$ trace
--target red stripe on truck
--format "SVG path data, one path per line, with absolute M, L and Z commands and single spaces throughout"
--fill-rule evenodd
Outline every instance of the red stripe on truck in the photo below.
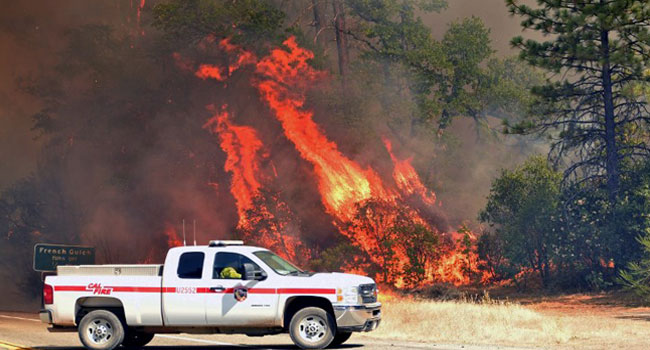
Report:
M 186 292 L 185 288 L 194 288 L 192 287 L 149 287 L 127 286 L 107 286 L 102 288 L 111 292 L 130 293 L 173 293 L 194 294 Z M 318 288 L 281 288 L 277 289 L 271 288 L 249 288 L 247 293 L 256 294 L 336 294 L 336 289 Z M 93 289 L 86 286 L 54 286 L 54 291 L 59 292 L 93 292 Z M 222 291 L 214 291 L 207 287 L 198 287 L 194 290 L 196 294 L 228 294 L 233 293 L 235 288 L 227 288 Z
M 335 294 L 337 290 L 333 289 L 323 289 L 301 288 L 286 288 L 284 289 L 278 289 L 277 292 L 279 294 Z
M 113 292 L 130 292 L 149 293 L 159 293 L 163 290 L 159 287 L 132 287 L 118 286 L 114 286 L 112 287 L 105 287 L 112 289 Z
M 248 293 L 257 294 L 276 294 L 277 290 L 272 288 L 250 288 L 252 289 L 248 289 Z
M 88 291 L 86 286 L 54 286 L 54 291 Z

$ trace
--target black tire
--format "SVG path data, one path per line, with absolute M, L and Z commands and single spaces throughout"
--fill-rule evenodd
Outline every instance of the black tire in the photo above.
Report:
M 347 341 L 351 336 L 353 332 L 340 332 L 340 331 L 335 334 L 333 341 L 330 343 L 329 347 L 337 347 L 341 345 Z
M 148 344 L 154 338 L 155 334 L 153 333 L 144 333 L 130 330 L 126 332 L 122 345 L 127 348 L 141 348 Z
M 315 307 L 307 307 L 300 310 L 292 317 L 289 329 L 290 336 L 295 345 L 303 349 L 322 349 L 327 347 L 333 340 L 336 333 L 336 324 L 332 315 L 321 308 Z
M 109 311 L 103 310 L 95 310 L 85 315 L 80 321 L 78 329 L 79 337 L 82 343 L 87 349 L 96 350 L 112 350 L 119 346 L 123 341 L 125 333 L 123 324 L 115 314 Z

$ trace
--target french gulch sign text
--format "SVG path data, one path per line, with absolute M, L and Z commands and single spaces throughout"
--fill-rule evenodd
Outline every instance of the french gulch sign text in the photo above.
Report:
M 60 265 L 83 265 L 94 264 L 95 260 L 95 247 L 89 247 L 54 244 L 45 244 L 39 243 L 34 246 L 34 270 L 39 271 L 56 271 L 56 267 Z

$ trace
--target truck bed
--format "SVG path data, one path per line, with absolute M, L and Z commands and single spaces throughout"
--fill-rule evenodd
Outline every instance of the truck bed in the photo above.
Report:
M 81 265 L 77 266 L 57 266 L 57 276 L 161 276 L 163 265 Z
M 159 326 L 163 324 L 161 312 L 162 276 L 161 276 L 163 265 L 82 265 L 80 266 L 57 266 L 57 276 L 47 276 L 47 283 L 53 285 L 55 305 L 55 323 L 63 325 L 74 325 L 76 313 L 80 306 L 92 307 L 99 302 L 104 305 L 107 297 L 115 302 L 114 307 L 123 307 L 125 311 L 125 317 L 129 325 L 138 326 Z

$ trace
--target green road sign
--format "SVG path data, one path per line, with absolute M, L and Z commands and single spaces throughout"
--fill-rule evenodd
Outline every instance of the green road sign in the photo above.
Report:
M 83 265 L 94 264 L 95 260 L 95 248 L 93 247 L 39 243 L 34 246 L 34 260 L 33 267 L 35 271 L 56 271 L 56 267 L 59 265 Z

